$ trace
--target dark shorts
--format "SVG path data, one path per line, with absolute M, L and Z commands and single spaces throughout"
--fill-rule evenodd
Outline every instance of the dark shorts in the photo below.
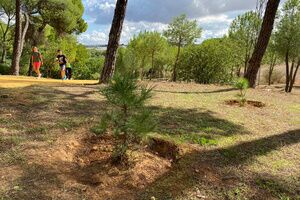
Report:
M 60 69 L 61 71 L 65 71 L 66 69 L 66 65 L 60 65 Z

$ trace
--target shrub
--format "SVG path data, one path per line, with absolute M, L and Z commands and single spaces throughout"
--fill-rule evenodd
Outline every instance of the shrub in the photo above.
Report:
M 284 74 L 280 71 L 276 69 L 274 69 L 272 75 L 271 74 L 270 84 L 281 83 L 284 76 Z M 269 81 L 269 74 L 267 70 L 266 70 L 263 75 L 264 80 L 267 84 Z
M 1 62 L 0 67 L 0 75 L 8 75 L 10 72 L 10 66 L 7 64 L 2 64 Z
M 152 114 L 150 110 L 145 107 L 145 103 L 151 96 L 152 88 L 148 88 L 143 86 L 140 86 L 135 78 L 131 75 L 126 74 L 122 76 L 117 74 L 107 87 L 103 89 L 102 93 L 113 107 L 112 111 L 106 114 L 102 119 L 98 130 L 105 132 L 109 129 L 112 131 L 113 135 L 116 140 L 116 144 L 112 155 L 112 159 L 113 163 L 118 164 L 122 163 L 127 160 L 127 151 L 130 145 L 140 141 L 144 135 L 153 130 L 154 124 Z
M 194 81 L 198 83 L 204 84 L 219 83 L 229 83 L 232 78 L 232 69 L 235 62 L 232 54 L 227 45 L 226 41 L 222 39 L 211 39 L 204 42 L 200 45 L 196 45 L 192 46 L 186 48 L 181 55 L 179 64 L 178 69 L 178 74 L 179 78 L 185 81 Z
M 234 85 L 238 90 L 239 88 L 239 92 L 237 96 L 239 97 L 240 106 L 244 106 L 246 102 L 246 94 L 247 90 L 249 87 L 249 83 L 247 79 L 243 78 L 239 78 L 235 83 Z

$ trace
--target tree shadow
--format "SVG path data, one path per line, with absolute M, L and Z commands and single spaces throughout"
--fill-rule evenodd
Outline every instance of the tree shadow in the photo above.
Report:
M 52 195 L 54 194 L 53 188 L 59 188 L 63 189 L 63 183 L 59 179 L 56 172 L 52 169 L 48 169 L 44 166 L 35 164 L 30 164 L 32 165 L 27 165 L 22 168 L 23 172 L 21 177 L 16 180 L 11 186 L 10 190 L 5 193 L 5 198 L 17 200 L 25 199 L 33 199 L 48 200 L 53 199 Z
M 228 136 L 240 134 L 250 134 L 243 126 L 235 124 L 227 120 L 216 117 L 214 112 L 209 110 L 189 109 L 164 108 L 158 107 L 151 107 L 156 116 L 158 121 L 157 126 L 156 132 L 160 134 L 166 134 L 172 136 L 179 136 L 195 134 L 204 135 L 213 138 L 224 136 Z
M 32 136 L 33 140 L 39 140 L 39 138 L 48 133 L 53 129 L 70 129 L 75 128 L 84 123 L 93 123 L 93 118 L 99 118 L 107 108 L 107 105 L 104 99 L 92 96 L 99 92 L 97 87 L 93 88 L 87 88 L 80 86 L 73 87 L 59 86 L 36 86 L 29 86 L 24 88 L 4 89 L 0 92 L 6 94 L 9 96 L 0 103 L 0 111 L 6 112 L 7 116 L 0 118 L 0 126 L 2 124 L 9 129 L 13 130 L 15 129 L 22 133 L 20 135 Z M 19 96 L 20 92 L 23 94 Z
M 233 88 L 226 88 L 224 89 L 215 90 L 209 91 L 202 91 L 196 92 L 180 91 L 173 91 L 161 90 L 155 89 L 153 90 L 154 92 L 163 93 L 181 94 L 208 94 L 221 93 L 235 91 L 239 89 Z
M 226 187 L 227 183 L 220 178 L 216 177 L 217 180 L 212 181 L 206 176 L 211 172 L 216 175 L 220 174 L 219 169 L 226 167 L 238 167 L 249 162 L 257 156 L 264 155 L 285 146 L 300 143 L 300 129 L 294 130 L 252 141 L 242 143 L 226 148 L 222 148 L 209 150 L 195 151 L 186 155 L 180 159 L 178 163 L 174 164 L 169 172 L 163 175 L 154 182 L 142 190 L 137 192 L 136 199 L 150 199 L 153 195 L 159 199 L 175 199 L 176 197 L 180 197 L 185 190 L 190 189 L 194 186 L 201 183 L 207 185 L 213 185 L 216 193 L 222 191 L 217 191 L 217 187 Z M 205 169 L 208 164 L 209 165 L 208 170 L 203 170 Z M 293 196 L 296 194 L 290 193 L 289 195 Z M 294 192 L 299 195 L 299 191 Z

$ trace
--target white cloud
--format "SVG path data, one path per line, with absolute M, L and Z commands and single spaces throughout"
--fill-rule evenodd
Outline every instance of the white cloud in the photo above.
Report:
M 202 17 L 208 15 L 212 15 L 239 10 L 245 10 L 254 9 L 256 4 L 256 0 L 229 0 L 231 1 L 225 0 L 129 0 L 128 5 L 126 19 L 129 21 L 136 22 L 143 21 L 152 22 L 169 23 L 174 16 L 177 16 L 183 13 L 187 14 L 188 17 L 193 18 L 197 18 Z M 114 10 L 116 0 L 84 0 L 86 10 L 85 14 L 91 17 L 97 18 L 96 23 L 101 24 L 108 24 L 111 22 Z
M 96 31 L 94 31 L 90 33 L 84 33 L 82 34 L 78 37 L 78 41 L 83 44 L 93 45 L 106 44 L 107 44 L 108 38 L 108 33 L 106 32 Z
M 159 23 L 143 22 L 145 21 L 137 22 L 130 22 L 126 20 L 125 21 L 123 27 L 121 38 L 121 43 L 123 43 L 127 44 L 133 36 L 138 34 L 143 31 L 147 30 L 150 31 L 154 31 L 163 32 L 164 28 L 165 30 L 167 26 L 167 24 Z M 109 33 L 110 25 L 108 25 L 102 30 L 89 32 L 81 34 L 78 38 L 79 42 L 85 44 L 89 44 L 89 45 L 93 44 L 97 45 L 102 44 L 107 44 L 108 42 L 108 37 Z

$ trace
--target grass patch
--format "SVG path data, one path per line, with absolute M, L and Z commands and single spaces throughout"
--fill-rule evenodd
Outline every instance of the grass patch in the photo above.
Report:
M 213 139 L 203 136 L 196 134 L 183 134 L 179 136 L 179 140 L 183 142 L 183 143 L 185 142 L 194 144 L 198 144 L 204 146 L 216 145 L 218 144 L 217 140 Z
M 49 128 L 47 127 L 40 126 L 40 127 L 29 128 L 25 130 L 25 133 L 30 134 L 38 134 L 36 133 L 43 134 L 47 134 L 49 132 Z
M 11 149 L 3 153 L 0 153 L 0 163 L 5 166 L 9 166 L 14 165 L 21 164 L 25 162 L 25 158 L 23 154 L 18 150 L 20 149 Z
M 247 199 L 247 195 L 249 191 L 249 187 L 248 189 L 247 185 L 243 184 L 238 184 L 240 185 L 233 188 L 228 191 L 225 192 L 226 196 L 228 200 L 243 200 Z
M 260 178 L 256 180 L 256 184 L 262 189 L 269 191 L 271 194 L 275 196 L 281 200 L 292 200 L 292 198 L 288 194 L 292 192 L 287 190 L 288 187 L 286 187 L 273 180 L 269 179 L 266 179 Z
M 87 122 L 87 118 L 83 117 L 75 117 L 71 118 L 58 120 L 60 121 L 57 123 L 57 127 L 62 129 L 71 130 L 80 126 Z

